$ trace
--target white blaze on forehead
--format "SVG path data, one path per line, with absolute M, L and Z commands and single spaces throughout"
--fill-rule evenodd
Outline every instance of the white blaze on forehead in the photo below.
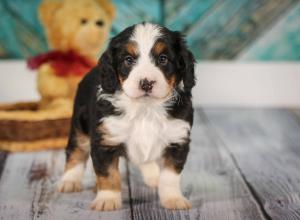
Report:
M 151 51 L 157 39 L 162 36 L 161 27 L 154 24 L 146 23 L 136 25 L 131 36 L 130 41 L 134 42 L 137 46 L 138 53 L 138 57 L 135 64 L 132 69 L 127 79 L 123 82 L 123 87 L 125 94 L 132 98 L 142 97 L 145 93 L 140 87 L 140 80 L 145 79 L 155 82 L 150 94 L 151 97 L 160 98 L 166 97 L 169 93 L 170 87 L 163 73 L 158 66 L 156 66 L 151 55 Z
M 162 34 L 160 31 L 161 28 L 154 24 L 147 23 L 143 24 L 138 24 L 135 28 L 132 36 L 130 40 L 135 41 L 137 44 L 139 52 L 141 58 L 149 57 L 149 54 L 155 42 Z

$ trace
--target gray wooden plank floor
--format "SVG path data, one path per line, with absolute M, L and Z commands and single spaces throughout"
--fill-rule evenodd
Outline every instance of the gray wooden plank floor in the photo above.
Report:
M 285 110 L 263 109 L 196 109 L 195 114 L 195 120 L 192 135 L 191 150 L 182 177 L 182 188 L 184 193 L 192 202 L 193 208 L 188 211 L 178 211 L 166 210 L 160 206 L 156 189 L 150 189 L 143 182 L 138 170 L 124 160 L 121 162 L 123 207 L 120 211 L 102 212 L 91 211 L 88 207 L 94 196 L 94 178 L 89 164 L 84 180 L 84 190 L 78 193 L 68 194 L 60 194 L 55 191 L 55 185 L 63 171 L 64 159 L 64 151 L 49 151 L 34 153 L 24 153 L 8 154 L 0 151 L 0 219 L 104 219 L 210 219 L 214 220 L 223 219 L 237 220 L 273 219 L 300 219 L 300 123 L 293 114 Z
M 204 111 L 216 131 L 216 135 L 220 136 L 235 161 L 237 167 L 242 171 L 245 180 L 260 203 L 269 218 L 281 220 L 288 219 L 300 219 L 300 125 L 297 118 L 292 114 L 287 111 L 277 110 L 232 110 L 229 109 L 225 111 L 211 110 Z

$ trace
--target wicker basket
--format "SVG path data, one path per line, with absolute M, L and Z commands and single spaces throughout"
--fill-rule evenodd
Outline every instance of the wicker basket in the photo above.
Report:
M 0 105 L 0 149 L 14 152 L 17 151 L 32 151 L 59 148 L 63 148 L 67 145 L 67 140 L 70 124 L 71 111 L 69 110 L 57 108 L 45 110 L 41 110 L 38 108 L 39 104 L 38 102 L 28 102 L 24 103 L 20 103 Z

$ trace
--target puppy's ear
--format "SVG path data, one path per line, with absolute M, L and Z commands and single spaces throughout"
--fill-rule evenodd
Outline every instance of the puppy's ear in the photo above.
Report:
M 100 73 L 100 79 L 103 90 L 109 93 L 114 93 L 118 88 L 119 90 L 119 83 L 117 75 L 116 68 L 114 67 L 113 58 L 112 49 L 109 47 L 102 55 L 98 63 L 98 69 Z
M 178 60 L 179 70 L 182 77 L 183 84 L 184 86 L 184 90 L 187 94 L 191 94 L 191 90 L 195 85 L 195 77 L 194 68 L 195 60 L 193 55 L 188 49 L 186 43 L 183 36 L 179 32 L 175 32 L 176 38 L 176 43 L 175 45 L 177 53 L 179 57 Z

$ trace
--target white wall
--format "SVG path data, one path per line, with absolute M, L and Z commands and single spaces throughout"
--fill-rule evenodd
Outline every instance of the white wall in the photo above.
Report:
M 8 61 L 2 60 L 4 61 L 0 61 L 0 103 L 4 102 L 27 101 L 34 100 L 38 100 L 39 96 L 36 90 L 36 72 L 31 71 L 27 69 L 25 61 Z
M 196 67 L 197 85 L 193 92 L 195 105 L 210 105 L 214 106 L 218 105 L 233 106 L 244 106 L 283 107 L 300 107 L 300 63 L 252 63 L 230 62 L 199 62 Z M 27 69 L 24 61 L 0 61 L 0 102 L 24 101 L 31 100 L 37 100 L 39 96 L 36 91 L 35 81 L 36 73 Z
M 233 62 L 219 62 L 215 63 L 209 62 L 198 63 L 196 70 L 197 74 L 197 85 L 194 91 L 194 96 L 196 104 L 207 105 L 245 106 L 284 107 L 300 107 L 300 63 L 290 63 L 256 62 L 249 63 Z

